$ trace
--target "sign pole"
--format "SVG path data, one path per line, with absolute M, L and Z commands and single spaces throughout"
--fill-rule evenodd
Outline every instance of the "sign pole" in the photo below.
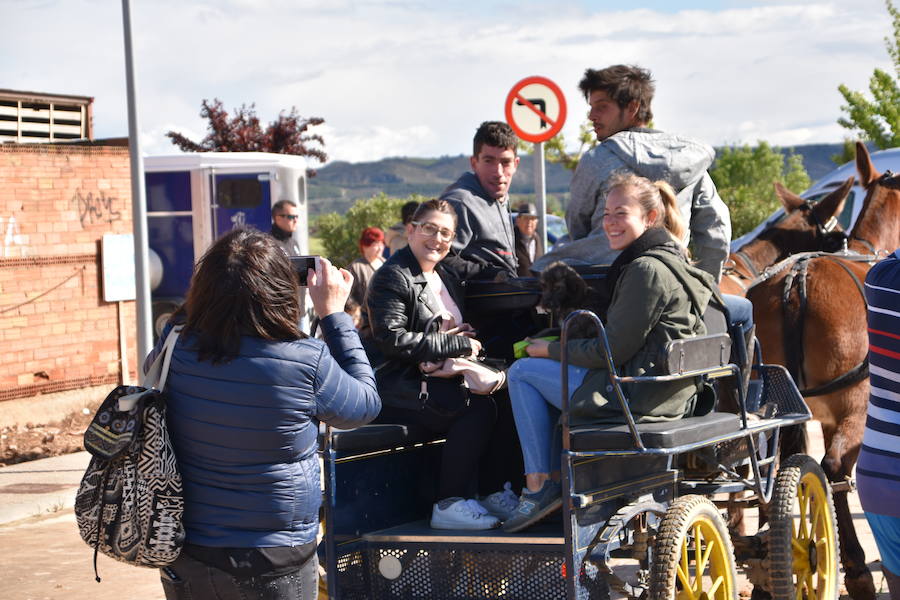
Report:
M 149 353 L 153 346 L 149 275 L 149 261 L 146 206 L 144 190 L 144 173 L 140 147 L 135 78 L 134 73 L 130 7 L 129 0 L 122 0 L 127 95 L 129 130 L 130 168 L 132 184 L 132 208 L 136 286 L 137 354 L 139 362 Z
M 533 159 L 535 206 L 539 218 L 538 235 L 544 246 L 547 250 L 546 197 L 544 143 L 560 132 L 566 120 L 566 104 L 564 95 L 559 87 L 549 79 L 539 76 L 532 76 L 521 80 L 514 85 L 507 96 L 504 107 L 507 122 L 520 139 L 534 143 Z
M 547 249 L 546 222 L 546 195 L 545 172 L 544 142 L 536 142 L 534 145 L 533 160 L 534 180 L 535 200 L 536 208 L 538 215 L 538 234 L 539 238 L 542 242 L 542 247 Z

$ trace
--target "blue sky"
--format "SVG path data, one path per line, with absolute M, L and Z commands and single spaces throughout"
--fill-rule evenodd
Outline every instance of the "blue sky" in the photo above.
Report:
M 219 97 L 229 108 L 254 101 L 262 120 L 274 118 L 279 110 L 296 106 L 302 115 L 322 116 L 327 122 L 320 130 L 332 159 L 363 161 L 392 156 L 435 156 L 467 153 L 474 130 L 482 120 L 503 119 L 503 102 L 512 85 L 529 74 L 550 77 L 565 91 L 570 112 L 564 133 L 573 138 L 587 110 L 576 86 L 585 68 L 632 62 L 651 69 L 656 80 L 655 123 L 659 128 L 696 136 L 712 144 L 769 142 L 778 145 L 840 141 L 846 132 L 836 124 L 841 104 L 838 83 L 864 90 L 874 67 L 890 67 L 883 40 L 891 27 L 882 0 L 826 1 L 811 0 L 646 2 L 535 1 L 305 0 L 132 0 L 142 142 L 146 153 L 173 153 L 164 132 L 174 129 L 200 139 L 206 126 L 198 115 L 201 99 Z M 113 0 L 0 0 L 5 27 L 0 43 L 0 87 L 95 96 L 95 132 L 100 138 L 127 134 L 120 2 Z

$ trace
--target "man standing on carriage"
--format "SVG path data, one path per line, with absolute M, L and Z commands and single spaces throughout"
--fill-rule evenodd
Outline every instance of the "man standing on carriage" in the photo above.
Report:
M 513 278 L 517 275 L 514 226 L 511 218 L 509 202 L 509 188 L 519 163 L 517 152 L 518 138 L 508 124 L 496 121 L 485 121 L 478 127 L 473 140 L 473 153 L 470 159 L 471 171 L 465 173 L 442 193 L 439 199 L 448 201 L 457 214 L 456 234 L 452 244 L 451 255 L 445 259 L 447 266 L 458 269 L 458 261 L 478 265 L 478 279 Z M 521 454 L 507 392 L 501 389 L 494 396 L 498 414 L 487 453 L 496 458 L 490 465 L 484 465 L 479 475 L 479 487 L 483 494 L 503 487 L 506 491 L 504 497 L 509 509 L 515 506 L 517 492 L 524 481 Z M 464 314 L 466 321 L 473 325 L 483 343 L 486 354 L 492 358 L 512 360 L 512 343 L 519 340 L 532 325 L 531 309 L 506 312 L 500 319 L 497 314 Z
M 482 123 L 476 132 L 473 142 L 473 154 L 470 160 L 472 171 L 465 173 L 442 193 L 439 199 L 449 201 L 459 217 L 452 249 L 460 258 L 483 267 L 499 268 L 511 277 L 515 277 L 517 269 L 514 235 L 509 206 L 509 187 L 519 163 L 517 152 L 518 138 L 507 123 L 489 121 Z
M 695 139 L 650 128 L 652 118 L 651 103 L 656 88 L 648 70 L 635 66 L 616 65 L 599 70 L 587 69 L 579 87 L 590 106 L 589 116 L 599 143 L 581 158 L 570 187 L 571 197 L 566 210 L 566 219 L 571 241 L 537 261 L 533 268 L 538 271 L 557 260 L 573 264 L 610 264 L 618 254 L 610 246 L 602 227 L 608 180 L 614 172 L 632 172 L 653 181 L 667 181 L 676 191 L 681 214 L 688 223 L 688 239 L 696 266 L 720 279 L 723 264 L 728 255 L 731 232 L 729 212 L 707 171 L 716 156 L 712 147 Z

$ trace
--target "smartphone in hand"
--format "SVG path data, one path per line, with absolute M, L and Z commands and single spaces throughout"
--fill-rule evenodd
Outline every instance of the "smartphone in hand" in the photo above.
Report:
M 308 270 L 313 269 L 318 275 L 320 272 L 320 261 L 321 257 L 317 255 L 308 255 L 306 256 L 293 256 L 289 257 L 293 267 L 298 277 L 299 285 L 303 287 L 308 286 Z

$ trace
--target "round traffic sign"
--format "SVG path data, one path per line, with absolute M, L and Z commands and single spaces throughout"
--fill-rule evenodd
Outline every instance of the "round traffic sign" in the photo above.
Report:
M 515 84 L 507 96 L 505 107 L 505 113 L 507 122 L 521 139 L 532 142 L 544 142 L 560 132 L 564 124 L 566 116 L 566 104 L 564 95 L 558 86 L 549 79 L 539 76 L 532 76 L 524 79 Z

